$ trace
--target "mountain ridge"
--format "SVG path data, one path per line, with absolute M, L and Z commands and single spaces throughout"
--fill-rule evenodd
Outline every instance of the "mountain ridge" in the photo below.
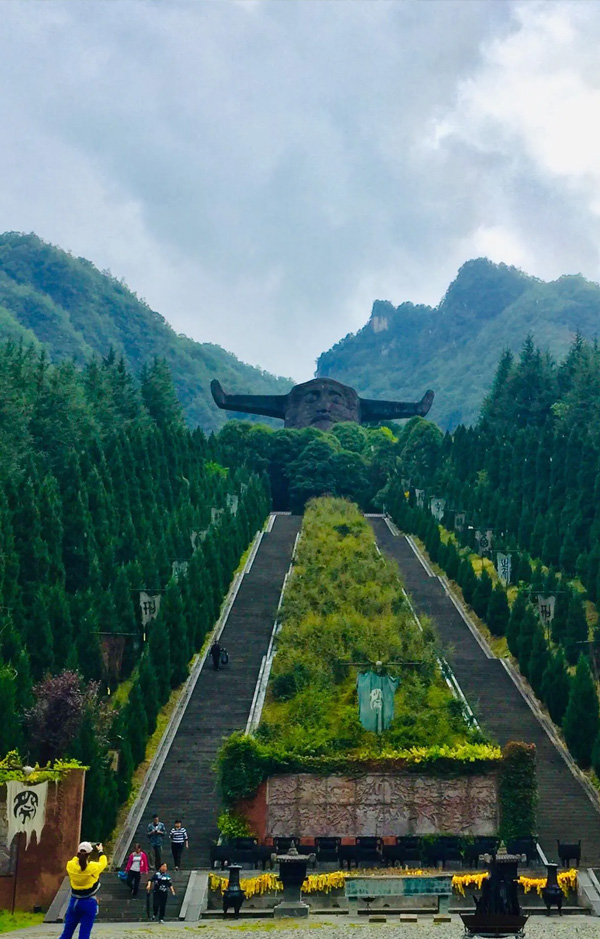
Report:
M 281 378 L 240 361 L 236 356 L 215 344 L 197 342 L 176 332 L 159 313 L 153 310 L 123 282 L 97 269 L 91 261 L 73 255 L 44 241 L 34 234 L 8 232 L 0 235 L 0 337 L 45 346 L 52 360 L 72 358 L 80 365 L 96 356 L 106 356 L 111 348 L 124 357 L 129 368 L 136 374 L 156 356 L 164 357 L 171 367 L 174 383 L 188 422 L 209 431 L 218 429 L 227 419 L 227 415 L 215 406 L 209 391 L 210 380 L 217 376 L 231 392 L 284 393 L 293 385 L 291 379 Z
M 576 332 L 592 339 L 600 327 L 600 287 L 579 275 L 564 275 L 555 281 L 545 282 L 512 267 L 480 258 L 465 262 L 437 307 L 405 302 L 396 307 L 389 301 L 375 300 L 368 322 L 357 333 L 349 334 L 318 358 L 316 375 L 334 378 L 351 385 L 362 395 L 412 400 L 430 386 L 436 391 L 436 400 L 428 416 L 445 429 L 476 421 L 484 398 L 491 386 L 498 360 L 506 347 L 517 353 L 529 333 L 554 358 L 565 354 Z

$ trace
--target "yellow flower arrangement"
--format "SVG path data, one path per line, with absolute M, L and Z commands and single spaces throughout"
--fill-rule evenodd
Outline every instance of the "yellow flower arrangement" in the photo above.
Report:
M 452 888 L 465 897 L 465 887 L 474 886 L 478 889 L 481 889 L 483 880 L 487 879 L 488 875 L 487 871 L 483 872 L 476 872 L 464 874 L 455 874 L 452 879 Z
M 302 886 L 302 893 L 307 894 L 320 893 L 329 893 L 333 890 L 343 888 L 347 879 L 354 875 L 341 871 L 308 875 Z M 283 887 L 277 873 L 266 872 L 256 877 L 245 879 L 240 879 L 240 886 L 248 899 L 268 893 L 281 891 Z M 355 876 L 413 876 L 424 876 L 432 872 L 422 869 L 417 869 L 397 871 L 393 870 L 389 872 L 378 869 L 367 871 L 359 871 Z M 209 889 L 223 894 L 228 884 L 228 878 L 212 873 L 209 876 Z M 483 878 L 484 874 L 471 876 Z
M 474 886 L 481 890 L 482 883 L 488 876 L 488 872 L 473 872 L 475 873 L 457 874 L 452 877 L 452 888 L 465 897 L 465 887 Z M 575 891 L 577 887 L 577 870 L 572 869 L 559 872 L 557 876 L 557 881 L 564 894 L 568 896 L 569 891 Z M 540 897 L 543 889 L 546 885 L 548 878 L 535 878 L 520 876 L 517 881 L 526 894 L 535 889 Z
M 566 871 L 562 871 L 557 874 L 557 881 L 563 892 L 567 897 L 569 892 L 577 889 L 577 869 L 571 869 Z M 547 878 L 529 878 L 522 876 L 518 878 L 518 882 L 523 888 L 525 893 L 530 892 L 534 888 L 537 892 L 540 897 L 543 889 L 546 886 Z
M 284 887 L 276 874 L 267 872 L 257 877 L 245 879 L 240 879 L 240 887 L 245 894 L 247 899 L 257 896 L 261 896 L 269 892 L 281 891 Z M 223 894 L 228 885 L 228 878 L 211 873 L 209 876 L 209 889 L 213 891 L 217 891 Z

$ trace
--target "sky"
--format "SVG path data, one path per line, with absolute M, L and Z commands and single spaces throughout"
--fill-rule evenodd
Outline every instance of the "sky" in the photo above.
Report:
M 481 256 L 515 265 L 544 280 L 579 272 L 598 282 L 600 273 L 600 3 L 589 0 L 463 0 L 85 0 L 2 0 L 0 39 L 0 230 L 29 231 L 121 277 L 177 330 L 197 340 L 218 343 L 249 363 L 303 382 L 313 375 L 317 355 L 368 320 L 374 299 L 437 303 L 465 260 Z

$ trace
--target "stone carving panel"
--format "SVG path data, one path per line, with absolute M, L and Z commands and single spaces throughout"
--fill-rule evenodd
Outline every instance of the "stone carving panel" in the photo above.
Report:
M 267 787 L 267 804 L 286 804 L 296 801 L 299 779 L 299 775 L 285 775 L 269 777 Z
M 327 778 L 314 776 L 307 774 L 297 776 L 298 782 L 296 798 L 300 803 L 307 803 L 312 806 L 316 804 L 327 804 Z
M 328 829 L 326 834 L 331 836 L 348 837 L 354 837 L 356 830 L 356 805 L 339 805 L 329 804 L 327 808 Z
M 300 833 L 298 804 L 291 802 L 287 805 L 276 803 L 268 806 L 268 834 L 273 837 L 287 837 L 291 835 L 296 835 Z
M 336 777 L 332 776 L 327 778 L 327 800 L 329 804 L 348 805 L 355 805 L 357 800 L 356 789 L 356 780 L 344 777 Z
M 306 802 L 298 804 L 298 827 L 297 831 L 304 836 L 315 837 L 325 834 L 329 834 L 328 830 L 331 824 L 326 803 L 319 803 L 312 805 Z M 289 830 L 289 834 L 296 833 Z
M 356 779 L 338 776 L 318 777 L 305 774 L 271 777 L 267 787 L 267 835 L 272 837 L 296 834 L 307 838 L 322 836 L 355 837 L 359 835 L 376 835 L 384 837 L 443 833 L 471 835 L 488 835 L 497 833 L 498 817 L 497 781 L 495 775 L 442 779 L 407 773 L 372 773 Z

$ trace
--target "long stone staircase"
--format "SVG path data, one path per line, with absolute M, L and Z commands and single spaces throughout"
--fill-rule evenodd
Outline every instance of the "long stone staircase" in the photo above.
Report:
M 252 565 L 244 576 L 228 616 L 219 642 L 229 651 L 230 665 L 215 672 L 209 657 L 202 669 L 132 842 L 138 841 L 148 851 L 146 829 L 152 815 L 157 812 L 169 831 L 176 818 L 181 818 L 189 834 L 189 850 L 184 852 L 182 863 L 186 870 L 173 874 L 177 896 L 168 898 L 167 919 L 178 917 L 191 869 L 209 868 L 209 844 L 217 835 L 217 819 L 220 809 L 214 767 L 217 752 L 224 738 L 236 730 L 244 730 L 249 716 L 262 660 L 268 648 L 286 572 L 290 564 L 295 540 L 301 525 L 301 516 L 276 515 L 272 530 L 264 533 Z M 130 900 L 126 885 L 117 879 L 116 874 L 104 874 L 100 896 L 100 920 L 142 920 L 146 918 L 146 906 L 141 888 L 138 900 Z M 162 855 L 172 870 L 172 859 L 166 838 Z
M 600 815 L 581 783 L 575 776 L 499 659 L 487 656 L 447 594 L 438 577 L 430 576 L 405 537 L 393 534 L 383 518 L 370 518 L 379 548 L 397 563 L 406 588 L 417 611 L 428 615 L 434 623 L 453 671 L 481 726 L 501 745 L 511 740 L 521 740 L 536 744 L 539 794 L 538 821 L 538 840 L 549 861 L 557 858 L 557 841 L 582 841 L 582 866 L 597 866 L 600 862 Z

